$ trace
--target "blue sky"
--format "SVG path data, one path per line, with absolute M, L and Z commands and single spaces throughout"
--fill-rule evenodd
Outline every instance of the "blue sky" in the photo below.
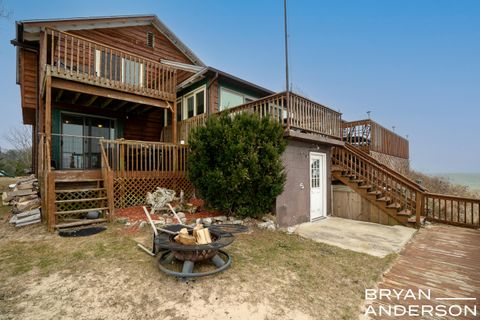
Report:
M 365 119 L 367 110 L 372 111 L 372 118 L 389 128 L 395 125 L 397 134 L 409 135 L 412 165 L 416 169 L 427 172 L 480 172 L 480 40 L 480 1 L 457 0 L 347 1 L 323 1 L 289 0 L 289 20 L 291 76 L 293 88 L 308 97 L 342 112 L 345 120 Z M 23 19 L 107 15 L 154 13 L 176 33 L 205 63 L 277 91 L 284 89 L 282 0 L 246 1 L 183 0 L 127 1 L 22 1 L 4 0 L 3 4 L 11 14 L 9 18 L 0 21 L 0 56 L 2 63 L 1 91 L 0 146 L 8 147 L 3 136 L 9 128 L 20 125 L 21 119 L 19 87 L 15 83 L 15 51 L 9 42 L 14 36 L 14 21 Z

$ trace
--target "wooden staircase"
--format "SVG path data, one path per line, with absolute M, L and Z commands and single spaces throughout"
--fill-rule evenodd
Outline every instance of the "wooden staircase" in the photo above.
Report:
M 65 228 L 106 222 L 109 210 L 107 193 L 100 170 L 84 171 L 80 174 L 60 172 L 56 174 L 55 183 L 55 221 L 54 228 Z M 99 212 L 98 217 L 92 218 L 87 218 L 88 212 Z
M 424 223 L 425 217 L 421 216 L 423 205 L 423 195 L 424 191 L 422 187 L 399 173 L 379 163 L 367 154 L 359 150 L 351 145 L 347 144 L 343 147 L 335 147 L 332 154 L 332 179 L 337 180 L 348 186 L 360 195 L 400 224 L 407 226 L 416 226 L 418 227 Z

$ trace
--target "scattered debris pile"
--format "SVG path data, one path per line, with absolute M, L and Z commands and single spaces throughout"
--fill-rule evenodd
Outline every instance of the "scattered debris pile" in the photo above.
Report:
M 41 220 L 41 216 L 40 212 L 41 202 L 38 195 L 39 191 L 38 181 L 34 175 L 24 178 L 9 186 L 9 191 L 2 193 L 2 199 L 3 205 L 9 205 L 13 206 L 12 211 L 12 217 L 9 222 L 17 227 L 20 227 L 40 222 Z
M 204 228 L 202 224 L 197 224 L 193 229 L 192 234 L 189 233 L 187 228 L 182 228 L 174 239 L 175 241 L 184 245 L 196 245 L 207 244 L 212 243 L 212 240 L 210 232 L 208 228 Z

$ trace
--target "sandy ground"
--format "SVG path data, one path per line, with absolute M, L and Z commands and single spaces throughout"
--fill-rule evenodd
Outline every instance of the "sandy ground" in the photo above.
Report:
M 313 242 L 294 235 L 255 229 L 250 233 L 237 236 L 235 241 L 227 250 L 233 257 L 232 267 L 222 274 L 187 282 L 181 282 L 160 272 L 155 260 L 137 248 L 134 241 L 140 241 L 149 246 L 151 231 L 147 228 L 134 235 L 126 234 L 122 225 L 110 224 L 106 232 L 84 238 L 64 238 L 46 232 L 43 225 L 30 226 L 17 230 L 2 221 L 0 227 L 0 319 L 200 319 L 349 319 L 357 317 L 362 303 L 363 290 L 378 281 L 383 271 L 393 261 L 392 257 L 381 259 Z

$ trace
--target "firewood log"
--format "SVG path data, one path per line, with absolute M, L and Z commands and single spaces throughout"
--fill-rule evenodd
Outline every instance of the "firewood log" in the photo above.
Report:
M 16 209 L 19 211 L 24 212 L 22 211 L 27 211 L 40 207 L 41 204 L 39 199 L 37 198 L 38 199 L 28 200 L 30 201 L 21 202 L 16 204 Z

